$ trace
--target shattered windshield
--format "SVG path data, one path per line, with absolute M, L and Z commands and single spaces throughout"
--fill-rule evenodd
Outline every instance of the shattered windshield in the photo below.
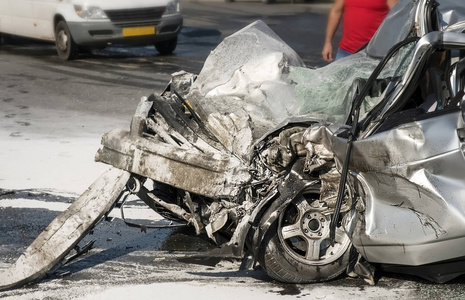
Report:
M 330 122 L 344 123 L 351 105 L 351 100 L 348 92 L 353 83 L 356 78 L 368 78 L 377 65 L 379 61 L 368 57 L 363 51 L 344 59 L 338 60 L 320 69 L 294 68 L 291 71 L 290 76 L 295 83 L 296 81 L 295 90 L 296 96 L 301 103 L 299 114 L 311 116 Z
M 316 117 L 332 123 L 344 123 L 347 119 L 354 97 L 354 83 L 366 81 L 378 64 L 380 60 L 373 59 L 364 52 L 360 52 L 343 59 L 339 60 L 323 68 L 318 69 L 296 68 L 291 69 L 290 76 L 295 83 L 296 96 L 301 102 L 300 114 Z M 387 64 L 379 75 L 378 80 L 388 81 L 392 78 L 399 78 L 404 74 L 411 60 L 414 44 L 410 44 L 397 53 Z M 362 116 L 371 109 L 383 98 L 385 89 L 388 84 L 375 84 L 372 89 L 371 93 L 367 96 L 363 104 L 361 111 Z

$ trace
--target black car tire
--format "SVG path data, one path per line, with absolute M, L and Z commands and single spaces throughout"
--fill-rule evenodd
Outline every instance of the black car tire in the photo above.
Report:
M 317 219 L 324 218 L 322 214 L 309 210 L 304 213 L 309 220 L 303 220 L 302 211 L 298 212 L 300 216 L 294 225 L 283 225 L 283 215 L 288 210 L 286 209 L 281 215 L 279 219 L 271 226 L 264 240 L 259 253 L 259 262 L 262 267 L 270 277 L 278 281 L 288 283 L 307 283 L 327 281 L 335 278 L 345 271 L 350 261 L 352 244 L 341 227 L 337 231 L 335 248 L 329 247 L 329 228 L 321 230 L 323 236 L 318 242 L 318 258 L 306 259 L 313 254 L 298 253 L 298 247 L 293 247 L 292 243 L 282 237 L 277 229 L 281 228 L 281 230 L 287 226 L 294 226 L 298 223 L 306 223 L 310 224 L 310 216 L 315 215 Z M 315 231 L 315 236 L 310 238 L 307 234 L 306 240 L 302 239 L 301 245 L 318 239 L 319 232 Z M 329 227 L 329 226 L 330 218 L 326 218 L 323 225 Z M 307 251 L 312 251 L 308 245 Z M 304 235 L 303 231 L 298 235 Z M 297 235 L 292 239 L 298 239 Z M 322 227 L 323 223 L 319 225 Z
M 156 42 L 154 45 L 158 52 L 162 55 L 166 55 L 170 54 L 176 49 L 177 43 L 177 37 L 176 37 L 172 39 L 159 42 Z
M 6 45 L 10 43 L 11 41 L 11 36 L 9 34 L 1 33 L 0 31 L 0 45 Z
M 61 20 L 63 21 L 59 21 L 56 27 L 55 32 L 56 49 L 59 57 L 64 60 L 71 60 L 77 57 L 79 53 L 78 45 L 74 41 L 67 25 L 65 21 Z

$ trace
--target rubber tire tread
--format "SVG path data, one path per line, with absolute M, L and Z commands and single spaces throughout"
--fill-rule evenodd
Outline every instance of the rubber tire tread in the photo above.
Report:
M 168 40 L 160 42 L 155 43 L 154 45 L 158 52 L 162 55 L 168 55 L 172 53 L 176 49 L 177 45 L 178 38 L 176 36 L 175 38 Z
M 341 257 L 329 264 L 321 266 L 307 265 L 300 262 L 285 252 L 277 235 L 276 224 L 270 228 L 260 250 L 258 259 L 261 266 L 271 278 L 280 282 L 289 283 L 312 283 L 332 280 L 342 274 L 346 269 L 350 260 L 352 244 L 350 245 Z
M 75 43 L 68 26 L 66 22 L 67 21 L 62 20 L 57 23 L 57 25 L 55 29 L 55 40 L 59 30 L 58 30 L 61 26 L 65 33 L 66 31 L 69 39 L 70 39 L 69 48 L 65 53 L 58 49 L 58 46 L 56 46 L 57 53 L 60 58 L 64 60 L 72 60 L 78 56 L 79 54 L 79 48 L 77 44 Z

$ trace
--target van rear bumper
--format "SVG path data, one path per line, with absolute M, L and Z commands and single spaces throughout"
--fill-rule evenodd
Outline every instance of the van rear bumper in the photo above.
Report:
M 150 26 L 155 26 L 155 34 L 150 35 L 130 36 L 132 37 L 123 36 L 123 29 L 128 27 L 118 26 L 111 22 L 110 21 L 106 22 L 93 21 L 89 22 L 69 22 L 68 26 L 75 43 L 81 46 L 90 47 L 103 47 L 112 44 L 152 44 L 156 42 L 167 40 L 174 38 L 178 35 L 182 27 L 183 19 L 181 14 L 175 14 L 177 15 L 164 16 L 158 24 L 148 25 L 143 25 L 143 27 Z

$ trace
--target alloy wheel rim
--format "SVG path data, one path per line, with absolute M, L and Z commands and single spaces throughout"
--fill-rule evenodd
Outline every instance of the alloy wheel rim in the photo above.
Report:
M 295 259 L 306 264 L 319 265 L 323 265 L 331 263 L 341 257 L 347 251 L 351 241 L 341 225 L 337 227 L 334 246 L 331 246 L 329 238 L 331 216 L 327 208 L 314 205 L 319 202 L 318 199 L 313 199 L 312 206 L 304 195 L 300 195 L 291 202 L 290 206 L 293 211 L 289 212 L 289 206 L 280 214 L 278 225 L 278 236 L 283 247 L 286 252 Z M 294 217 L 289 220 L 287 214 L 294 213 Z
M 68 37 L 65 32 L 64 30 L 60 30 L 57 35 L 57 41 L 58 47 L 61 51 L 65 52 L 67 50 L 68 46 Z

